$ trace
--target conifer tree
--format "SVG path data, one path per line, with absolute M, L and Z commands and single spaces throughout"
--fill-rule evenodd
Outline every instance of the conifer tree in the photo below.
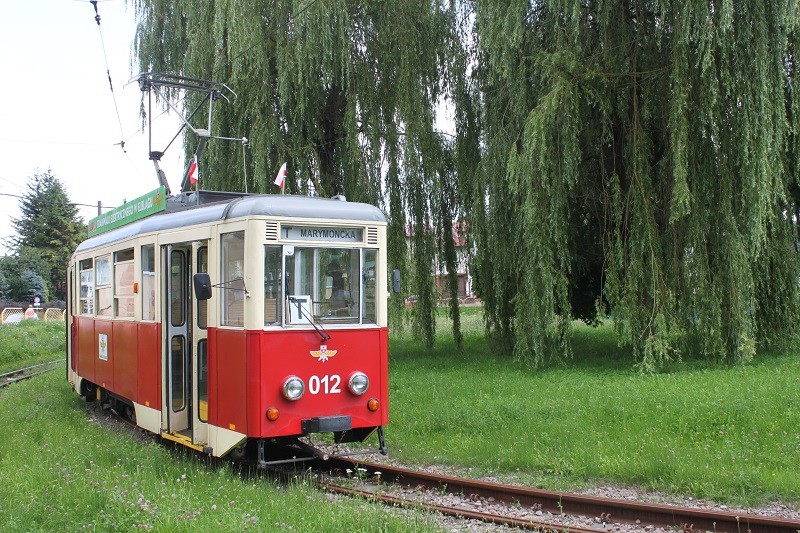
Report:
M 21 274 L 20 279 L 25 289 L 25 301 L 31 302 L 38 298 L 43 302 L 48 299 L 48 292 L 45 280 L 35 272 L 29 269 L 25 269 Z
M 0 300 L 4 300 L 8 298 L 9 288 L 9 284 L 6 278 L 4 273 L 0 270 Z
M 7 282 L 7 290 L 5 298 L 19 302 L 33 303 L 30 294 L 34 274 L 38 279 L 34 284 L 41 294 L 39 294 L 40 298 L 45 298 L 49 296 L 50 292 L 45 279 L 50 273 L 50 265 L 37 248 L 23 247 L 18 254 L 0 257 L 0 269 Z
M 11 220 L 18 234 L 12 241 L 17 255 L 22 255 L 23 250 L 35 250 L 49 267 L 49 271 L 43 275 L 56 298 L 63 299 L 66 293 L 66 272 L 69 259 L 75 248 L 86 236 L 85 224 L 79 219 L 77 209 L 70 201 L 62 184 L 49 169 L 44 172 L 35 172 L 27 184 L 27 190 L 20 200 L 20 218 Z

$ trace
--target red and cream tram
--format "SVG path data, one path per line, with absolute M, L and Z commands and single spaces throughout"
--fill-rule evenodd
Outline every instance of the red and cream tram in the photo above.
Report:
M 68 380 L 76 392 L 90 400 L 99 400 L 128 415 L 141 428 L 217 457 L 248 450 L 263 464 L 271 460 L 272 444 L 307 445 L 300 437 L 331 432 L 335 442 L 361 442 L 377 430 L 379 450 L 386 453 L 382 428 L 388 421 L 386 218 L 377 207 L 343 200 L 280 195 L 240 195 L 194 192 L 167 200 L 163 211 L 89 238 L 74 252 L 68 271 L 69 285 L 67 367 Z

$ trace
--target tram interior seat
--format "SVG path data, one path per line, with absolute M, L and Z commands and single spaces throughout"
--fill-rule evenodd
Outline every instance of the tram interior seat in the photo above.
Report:
M 322 317 L 350 317 L 351 313 L 351 308 L 348 301 L 341 299 L 327 299 L 315 303 L 317 311 L 316 315 Z
M 228 306 L 227 320 L 225 325 L 230 326 L 236 326 L 240 327 L 244 325 L 244 317 L 243 306 L 244 300 L 236 300 Z M 278 300 L 274 298 L 266 298 L 264 301 L 264 321 L 265 325 L 275 324 L 280 322 L 278 305 Z
M 229 326 L 242 327 L 244 324 L 244 310 L 243 312 L 244 299 L 234 300 L 228 307 L 226 320 L 224 325 Z
M 208 421 L 208 404 L 207 400 L 200 399 L 199 402 L 198 411 L 198 415 L 201 421 Z
M 278 298 L 264 298 L 264 321 L 265 325 L 274 324 L 280 322 L 278 305 Z

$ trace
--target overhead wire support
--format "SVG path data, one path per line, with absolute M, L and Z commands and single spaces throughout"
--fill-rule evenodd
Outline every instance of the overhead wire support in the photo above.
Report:
M 217 98 L 221 97 L 230 102 L 226 93 L 234 97 L 236 93 L 223 83 L 177 75 L 153 72 L 144 72 L 133 78 L 129 83 L 138 82 L 141 91 L 148 93 L 148 116 L 152 117 L 152 95 L 160 96 L 169 108 L 175 111 L 182 123 L 179 130 L 163 151 L 152 151 L 152 118 L 148 119 L 149 143 L 149 149 L 150 159 L 154 164 L 160 185 L 165 185 L 168 195 L 170 190 L 165 176 L 159 165 L 160 158 L 184 129 L 190 129 L 198 138 L 198 144 L 192 161 L 199 161 L 208 139 L 232 140 L 241 141 L 245 148 L 248 144 L 247 138 L 216 137 L 211 135 L 212 127 L 213 103 Z M 172 89 L 198 92 L 206 95 L 187 119 L 175 106 L 167 95 L 159 93 L 159 89 Z M 193 127 L 190 122 L 207 100 L 208 104 L 207 129 Z M 190 170 L 191 164 L 184 172 L 181 184 L 181 192 L 185 192 L 191 189 Z
M 98 0 L 89 0 L 94 9 L 95 15 L 94 19 L 97 25 L 104 59 L 106 66 L 106 73 L 118 122 L 120 131 L 120 136 L 121 140 L 114 144 L 120 146 L 123 152 L 127 153 L 125 149 L 125 138 L 119 108 L 114 90 L 105 46 L 101 26 L 101 18 L 98 9 Z
M 142 91 L 148 90 L 154 87 L 163 87 L 188 90 L 210 94 L 214 98 L 221 96 L 229 102 L 231 101 L 224 94 L 226 91 L 235 97 L 237 94 L 224 83 L 201 79 L 163 73 L 151 72 L 141 73 L 130 81 L 137 80 Z

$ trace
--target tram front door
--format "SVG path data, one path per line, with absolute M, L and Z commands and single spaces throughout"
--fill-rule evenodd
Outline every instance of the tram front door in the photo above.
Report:
M 165 307 L 164 312 L 165 348 L 164 411 L 166 415 L 166 434 L 201 448 L 207 441 L 207 368 L 206 301 L 196 301 L 190 283 L 193 273 L 207 272 L 207 243 L 203 241 L 168 244 L 162 249 L 165 266 Z

